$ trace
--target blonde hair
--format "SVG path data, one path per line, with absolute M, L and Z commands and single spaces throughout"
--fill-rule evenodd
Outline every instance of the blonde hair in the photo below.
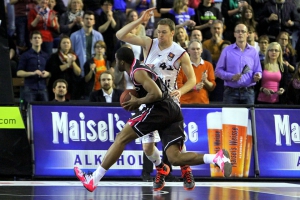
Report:
M 189 41 L 189 37 L 185 28 L 183 27 L 179 27 L 175 28 L 174 40 L 175 42 L 179 42 L 177 38 L 178 33 L 179 35 L 179 30 L 182 29 L 185 35 L 185 41 L 189 42 L 187 41 Z
M 69 0 L 69 2 L 67 6 L 68 10 L 72 11 L 71 10 L 71 5 L 74 0 Z M 76 0 L 79 1 L 79 2 L 81 6 L 81 11 L 83 8 L 83 4 L 82 0 Z
M 180 14 L 180 10 L 183 9 L 185 13 L 186 11 L 187 13 L 188 8 L 183 2 L 183 0 L 174 0 L 173 7 L 174 11 L 178 14 Z
M 268 55 L 269 50 L 275 48 L 273 47 L 277 47 L 279 50 L 279 54 L 277 60 L 277 62 L 279 66 L 280 71 L 283 72 L 284 72 L 283 61 L 283 56 L 282 49 L 279 43 L 277 42 L 273 42 L 269 44 L 266 51 L 267 52 L 265 57 L 264 64 L 264 68 L 268 70 L 272 69 L 271 68 L 270 61 L 269 53 Z

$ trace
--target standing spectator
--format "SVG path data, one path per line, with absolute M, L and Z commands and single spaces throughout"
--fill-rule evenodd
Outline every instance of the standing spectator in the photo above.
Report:
M 21 54 L 29 48 L 30 48 L 29 33 L 28 26 L 27 28 L 28 20 L 28 14 L 31 9 L 35 7 L 36 3 L 36 0 L 25 0 L 21 1 L 17 0 L 10 0 L 10 4 L 14 5 L 15 17 L 16 37 L 17 37 L 16 43 L 18 50 L 19 54 Z
M 140 13 L 152 7 L 155 7 L 156 5 L 156 4 L 155 0 L 136 0 L 136 4 L 135 9 L 138 13 L 140 16 Z
M 52 54 L 53 44 L 53 40 L 52 31 L 57 31 L 59 27 L 58 20 L 57 15 L 56 17 L 56 12 L 50 9 L 49 10 L 48 3 L 49 5 L 49 0 L 37 0 L 38 4 L 32 9 L 30 11 L 28 15 L 28 28 L 31 32 L 35 30 L 39 30 L 42 35 L 43 39 L 42 50 L 48 54 L 49 56 Z
M 255 48 L 258 53 L 260 50 L 258 43 L 258 42 L 255 41 L 256 34 L 255 29 L 253 26 L 249 26 L 248 28 L 247 26 L 248 32 L 247 43 Z
M 220 20 L 214 20 L 212 25 L 210 29 L 212 37 L 209 39 L 204 41 L 203 44 L 203 48 L 207 49 L 211 54 L 212 60 L 212 64 L 215 66 L 219 58 L 221 53 L 220 49 L 220 45 L 221 45 L 223 41 L 222 37 L 223 31 L 223 22 Z
M 67 11 L 61 15 L 61 16 L 59 20 L 60 28 L 60 32 L 64 34 L 69 36 L 74 32 L 80 30 L 83 26 L 83 14 L 84 16 L 83 5 L 82 0 L 70 0 L 68 4 Z
M 57 13 L 58 17 L 58 20 L 62 14 L 68 11 L 67 10 L 67 9 L 63 1 L 64 0 L 56 0 L 56 3 L 54 7 L 53 6 L 53 10 Z
M 113 12 L 112 9 L 114 2 L 113 0 L 100 0 L 101 7 L 102 11 L 100 15 L 98 17 L 96 14 L 96 22 L 95 26 L 99 32 L 103 35 L 104 41 L 106 45 L 107 46 L 106 51 L 107 60 L 111 63 L 115 60 L 114 57 L 114 50 L 117 40 L 116 36 L 115 35 L 118 30 L 119 30 L 120 26 L 119 18 L 117 14 L 118 13 Z
M 261 35 L 258 40 L 259 48 L 260 46 L 259 56 L 261 64 L 262 64 L 262 63 L 265 59 L 266 54 L 267 52 L 267 48 L 269 44 L 269 39 L 267 35 Z
M 202 31 L 204 41 L 211 38 L 212 37 L 211 30 L 211 25 L 212 25 L 214 20 L 222 20 L 222 15 L 219 9 L 215 7 L 215 4 L 211 1 L 213 0 L 203 0 L 199 5 L 197 9 L 195 9 L 196 14 L 195 19 L 196 25 L 195 29 L 198 29 Z
M 172 16 L 172 18 L 171 18 L 175 23 L 176 27 L 183 27 L 188 31 L 190 31 L 195 28 L 194 27 L 196 24 L 194 20 L 195 17 L 195 13 L 194 9 L 188 7 L 188 0 L 174 0 L 173 8 L 169 11 Z
M 101 73 L 101 74 L 98 81 L 100 82 L 101 88 L 100 90 L 94 91 L 90 94 L 90 102 L 104 102 L 108 103 L 115 102 L 120 102 L 120 97 L 123 91 L 119 89 L 115 89 L 114 86 L 113 81 L 114 83 L 114 78 L 113 74 L 109 71 L 105 71 Z
M 101 10 L 101 4 L 99 0 L 83 0 L 84 7 L 84 11 L 91 11 L 93 12 Z
M 286 93 L 287 87 L 286 80 L 288 77 L 288 73 L 287 66 L 283 63 L 282 51 L 280 45 L 276 42 L 268 44 L 266 56 L 262 66 L 263 71 L 262 72 L 262 79 L 258 83 L 259 92 L 257 100 L 259 104 L 285 104 L 286 100 Z
M 206 61 L 201 58 L 202 49 L 202 45 L 200 41 L 196 40 L 191 40 L 188 45 L 188 50 L 195 75 L 196 79 L 196 84 L 193 89 L 186 93 L 181 96 L 180 101 L 181 104 L 209 104 L 209 92 L 213 91 L 216 85 L 215 80 L 214 71 L 213 67 L 211 63 Z M 187 80 L 187 78 L 184 74 L 182 70 L 180 70 L 177 78 L 177 82 L 178 88 L 181 88 Z
M 161 19 L 166 18 L 170 18 L 172 17 L 172 13 L 171 15 L 170 10 L 172 9 L 174 2 L 174 0 L 156 0 L 156 4 L 158 13 L 160 13 L 161 17 L 160 17 Z
M 48 54 L 41 50 L 42 41 L 43 42 L 41 33 L 38 31 L 33 31 L 30 37 L 30 41 L 32 45 L 31 49 L 30 49 L 21 55 L 19 62 L 17 74 L 18 77 L 24 77 L 24 89 L 23 93 L 25 102 L 29 103 L 33 101 L 48 101 L 48 96 L 46 83 L 46 79 L 49 77 L 50 73 L 45 70 L 46 62 L 48 58 Z
M 71 34 L 71 37 L 70 37 L 72 44 L 73 49 L 75 53 L 78 57 L 80 62 L 81 73 L 81 77 L 84 77 L 84 63 L 91 58 L 95 53 L 95 49 L 93 48 L 96 42 L 100 40 L 104 42 L 102 34 L 97 31 L 93 29 L 93 27 L 95 23 L 95 16 L 93 12 L 92 11 L 88 11 L 84 13 L 83 20 L 83 27 L 79 30 Z
M 51 92 L 51 88 L 56 79 L 65 79 L 68 83 L 68 93 L 67 95 L 68 99 L 78 99 L 79 94 L 77 94 L 77 90 L 76 86 L 80 80 L 81 69 L 80 68 L 80 63 L 78 57 L 77 57 L 72 49 L 72 44 L 70 38 L 67 36 L 63 36 L 60 41 L 60 43 L 58 47 L 58 51 L 55 53 L 53 53 L 47 62 L 46 69 L 50 72 L 51 76 L 49 80 L 48 87 L 49 95 L 49 99 L 53 99 L 53 93 Z
M 53 88 L 52 90 L 54 94 L 54 98 L 53 101 L 58 102 L 65 102 L 69 101 L 66 97 L 68 85 L 67 81 L 63 79 L 57 79 L 53 84 Z
M 257 20 L 256 22 L 253 9 L 251 5 L 247 5 L 247 6 L 243 8 L 241 13 L 241 17 L 239 21 L 239 23 L 245 24 L 248 27 L 253 27 L 256 33 L 257 24 Z
M 58 22 L 58 26 L 57 30 L 53 30 L 51 31 L 53 39 L 53 47 L 52 52 L 58 51 L 57 50 L 59 44 L 60 38 L 59 39 L 60 31 L 60 27 Z M 49 9 L 52 10 L 53 10 L 53 9 L 56 5 L 56 1 L 58 0 L 49 0 Z M 59 17 L 59 13 L 58 13 L 55 11 L 56 16 Z
M 16 77 L 17 75 L 16 76 L 17 70 L 17 61 L 16 50 L 16 46 L 12 38 L 10 37 L 8 37 L 9 54 L 10 64 L 12 75 L 12 77 Z
M 298 12 L 297 14 L 297 9 L 293 4 L 292 2 L 283 0 L 270 0 L 265 4 L 264 9 L 260 18 L 260 22 L 261 28 L 264 28 L 264 32 L 269 36 L 271 42 L 272 41 L 273 42 L 279 33 L 282 31 L 288 32 L 291 36 L 294 31 L 299 29 L 300 25 L 300 18 Z
M 108 68 L 106 64 L 106 58 L 105 53 L 107 48 L 105 42 L 101 41 L 97 41 L 94 46 L 95 52 L 95 53 L 94 57 L 86 61 L 84 65 L 84 71 L 85 77 L 84 77 L 86 84 L 84 94 L 87 100 L 88 99 L 91 92 L 94 91 L 99 90 L 101 89 L 101 85 L 99 81 L 100 74 L 103 72 L 108 70 Z
M 240 0 L 223 0 L 221 6 L 221 11 L 224 18 L 224 23 L 226 27 L 224 34 L 224 38 L 223 39 L 228 40 L 232 43 L 235 42 L 234 34 L 234 30 L 235 26 L 240 19 L 241 17 L 241 13 L 243 10 L 243 9 L 247 7 L 250 0 L 238 1 Z
M 194 40 L 195 39 L 200 41 L 201 43 L 203 38 L 202 35 L 202 34 L 200 30 L 195 29 L 191 32 L 190 39 L 190 40 Z M 201 55 L 202 59 L 203 59 L 211 63 L 212 63 L 212 57 L 210 52 L 205 48 L 203 48 L 202 57 Z
M 287 104 L 294 105 L 300 105 L 300 68 L 298 64 L 298 69 L 296 69 L 292 79 L 290 83 L 289 84 L 287 91 Z
M 174 41 L 178 44 L 183 48 L 184 48 L 186 51 L 188 46 L 189 40 L 189 38 L 185 28 L 183 27 L 177 27 L 175 28 Z
M 5 0 L 5 5 L 7 20 L 7 33 L 9 37 L 12 37 L 15 33 L 15 28 L 16 30 L 15 23 L 15 12 L 14 5 L 10 3 L 10 0 Z
M 276 40 L 281 46 L 281 48 L 283 52 L 283 59 L 286 66 L 288 66 L 288 71 L 291 73 L 288 81 L 288 83 L 292 76 L 291 74 L 294 73 L 296 65 L 296 52 L 292 45 L 290 37 L 290 34 L 287 32 L 283 31 L 279 33 L 276 39 Z
M 126 17 L 127 19 L 127 23 L 130 23 L 138 19 L 138 14 L 136 10 L 129 10 L 127 13 Z M 139 27 L 138 25 L 136 35 L 140 36 L 144 36 L 146 35 L 145 28 L 142 24 L 139 24 Z
M 258 53 L 254 48 L 247 43 L 248 32 L 247 27 L 243 24 L 239 24 L 235 26 L 234 35 L 236 39 L 236 43 L 230 45 L 223 50 L 217 64 L 215 72 L 216 76 L 224 80 L 225 89 L 223 95 L 223 102 L 226 104 L 249 104 L 253 105 L 255 99 L 254 86 L 261 78 L 261 66 L 259 58 Z
M 127 7 L 126 2 L 128 0 L 114 0 L 114 4 L 113 9 L 117 14 L 119 16 L 120 22 L 120 28 L 124 26 L 126 22 L 126 11 Z

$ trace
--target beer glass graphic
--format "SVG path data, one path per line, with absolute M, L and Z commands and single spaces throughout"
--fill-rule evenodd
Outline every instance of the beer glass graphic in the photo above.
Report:
M 246 148 L 246 152 L 244 164 L 244 170 L 243 175 L 244 177 L 248 177 L 249 175 L 249 171 L 251 159 L 253 143 L 252 136 L 252 132 L 251 121 L 249 118 L 248 123 L 247 131 Z
M 207 114 L 207 126 L 208 140 L 209 154 L 216 154 L 222 147 L 222 113 L 220 112 L 212 112 Z M 219 168 L 212 164 L 210 164 L 210 167 L 211 177 L 223 177 L 223 175 Z
M 222 108 L 222 148 L 228 150 L 230 155 L 230 159 L 232 164 L 232 170 L 231 177 L 243 177 L 246 146 L 247 131 L 248 121 L 248 108 Z

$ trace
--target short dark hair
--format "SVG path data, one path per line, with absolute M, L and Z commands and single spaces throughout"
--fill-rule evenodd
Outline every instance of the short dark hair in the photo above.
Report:
M 66 84 L 66 88 L 68 88 L 68 84 L 66 80 L 64 79 L 58 79 L 54 81 L 53 85 L 53 89 L 56 87 L 59 82 L 65 83 Z
M 95 15 L 93 11 L 87 10 L 89 11 L 85 11 L 83 17 L 84 19 L 85 15 L 93 15 L 95 19 Z
M 160 19 L 157 24 L 158 25 L 165 25 L 169 26 L 170 30 L 171 31 L 175 31 L 175 25 L 174 21 L 168 18 L 162 18 L 164 19 Z
M 117 56 L 118 60 L 122 60 L 127 63 L 129 64 L 133 64 L 132 63 L 135 57 L 134 56 L 132 49 L 131 49 L 127 47 L 122 47 L 118 49 L 116 53 L 116 58 Z
M 102 7 L 104 3 L 107 2 L 112 3 L 110 4 L 114 5 L 114 0 L 100 0 L 100 4 Z
M 31 32 L 30 35 L 30 39 L 32 39 L 33 35 L 40 35 L 42 39 L 42 35 L 40 31 L 36 30 L 35 30 Z

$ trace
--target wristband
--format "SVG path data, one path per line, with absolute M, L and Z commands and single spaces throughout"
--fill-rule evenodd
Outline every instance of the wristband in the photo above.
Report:
M 196 84 L 193 88 L 194 90 L 198 90 L 196 88 Z

